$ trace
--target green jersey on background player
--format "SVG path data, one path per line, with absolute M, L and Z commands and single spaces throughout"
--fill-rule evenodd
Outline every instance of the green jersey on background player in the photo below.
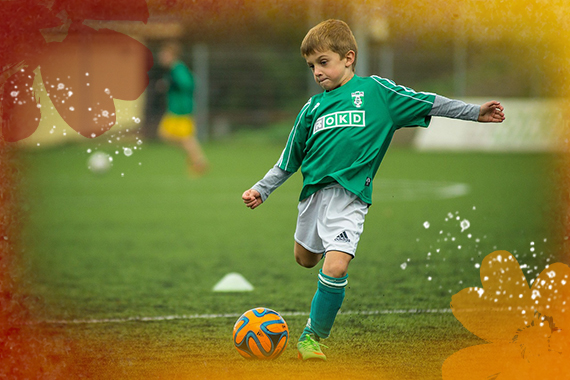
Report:
M 499 102 L 491 101 L 480 106 L 449 99 L 435 94 L 417 92 L 377 76 L 360 77 L 353 74 L 357 56 L 357 43 L 348 25 L 341 20 L 326 20 L 308 31 L 301 45 L 301 52 L 312 72 L 316 82 L 326 91 L 312 97 L 303 107 L 297 117 L 285 147 L 277 163 L 259 182 L 243 193 L 242 198 L 247 207 L 254 209 L 263 203 L 272 192 L 298 170 L 302 171 L 303 179 L 295 237 L 294 257 L 302 267 L 312 268 L 324 258 L 322 268 L 319 272 L 317 290 L 313 298 L 308 322 L 299 339 L 297 346 L 300 359 L 327 360 L 318 341 L 328 337 L 343 301 L 348 280 L 348 265 L 354 257 L 363 228 L 364 220 L 372 200 L 373 180 L 396 130 L 403 127 L 428 127 L 432 116 L 441 116 L 481 122 L 500 122 L 504 120 L 503 108 Z

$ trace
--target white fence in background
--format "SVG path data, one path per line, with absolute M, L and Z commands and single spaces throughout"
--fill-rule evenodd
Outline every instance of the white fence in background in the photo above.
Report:
M 564 122 L 565 105 L 562 99 L 519 99 L 509 98 L 507 99 L 498 99 L 505 108 L 506 120 L 500 124 L 479 123 L 443 118 L 433 118 L 431 124 L 427 129 L 418 127 L 411 145 L 419 150 L 440 150 L 515 151 L 560 151 L 565 143 L 562 137 L 563 128 L 569 124 Z M 465 99 L 467 103 L 481 104 L 490 99 L 476 98 Z

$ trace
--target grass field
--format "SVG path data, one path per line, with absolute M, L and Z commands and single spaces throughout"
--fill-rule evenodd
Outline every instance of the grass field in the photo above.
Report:
M 500 248 L 516 255 L 530 281 L 550 262 L 561 260 L 556 188 L 551 177 L 552 157 L 545 154 L 454 153 L 421 153 L 401 148 L 391 148 L 376 178 L 374 197 L 356 259 L 351 263 L 347 296 L 327 344 L 328 363 L 299 363 L 294 344 L 306 321 L 318 270 L 300 268 L 292 257 L 293 237 L 301 178 L 297 173 L 259 209 L 249 210 L 241 202 L 241 193 L 262 177 L 278 158 L 283 145 L 275 136 L 248 134 L 204 146 L 211 163 L 211 172 L 199 179 L 187 177 L 182 152 L 165 145 L 146 141 L 129 157 L 123 155 L 121 146 L 136 146 L 133 140 L 115 144 L 106 142 L 23 151 L 23 208 L 26 212 L 22 286 L 31 296 L 30 306 L 36 318 L 73 343 L 74 363 L 82 375 L 93 378 L 124 379 L 249 378 L 263 374 L 276 378 L 295 378 L 309 371 L 318 378 L 343 376 L 347 379 L 439 379 L 443 361 L 456 350 L 483 342 L 466 330 L 448 310 L 452 295 L 464 288 L 481 285 L 478 266 L 486 255 Z M 291 331 L 291 343 L 280 359 L 270 363 L 245 361 L 232 347 L 231 330 L 238 315 L 255 306 L 266 306 L 283 313 Z M 240 272 L 256 289 L 246 293 L 216 293 L 211 288 L 228 272 Z M 88 149 L 107 151 L 115 157 L 111 171 L 99 177 L 87 170 Z

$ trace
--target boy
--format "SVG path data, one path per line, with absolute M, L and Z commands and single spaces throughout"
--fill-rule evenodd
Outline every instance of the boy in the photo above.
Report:
M 324 262 L 318 276 L 318 287 L 311 304 L 309 320 L 298 341 L 299 358 L 327 360 L 320 347 L 319 340 L 328 337 L 344 298 L 349 263 L 354 257 L 366 214 L 372 201 L 372 182 L 395 131 L 401 127 L 428 126 L 432 116 L 442 116 L 482 122 L 502 122 L 504 118 L 503 108 L 499 102 L 491 101 L 479 107 L 428 93 L 419 93 L 377 76 L 359 77 L 354 74 L 357 55 L 356 41 L 348 25 L 340 20 L 327 20 L 309 30 L 302 43 L 301 52 L 312 72 L 315 80 L 325 91 L 312 97 L 300 111 L 285 147 L 276 165 L 254 186 L 243 193 L 242 198 L 247 207 L 254 209 L 263 203 L 272 192 L 300 168 L 303 174 L 303 186 L 298 207 L 299 212 L 295 234 L 294 257 L 300 265 L 309 268 L 314 267 L 324 256 Z
M 194 84 L 193 76 L 189 69 L 179 58 L 181 49 L 179 44 L 174 43 L 168 43 L 159 52 L 159 60 L 160 64 L 169 70 L 164 82 L 168 86 L 167 93 L 167 112 L 163 116 L 159 125 L 158 134 L 163 140 L 181 145 L 185 150 L 187 157 L 187 163 L 190 173 L 202 174 L 207 170 L 208 164 L 200 145 L 195 135 L 195 127 L 192 115 L 194 106 L 193 98 Z

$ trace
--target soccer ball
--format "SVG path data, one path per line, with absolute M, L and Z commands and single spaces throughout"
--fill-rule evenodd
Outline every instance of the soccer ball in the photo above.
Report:
M 89 157 L 88 162 L 88 167 L 93 173 L 100 174 L 106 173 L 110 169 L 112 165 L 112 158 L 107 154 L 103 152 L 95 152 Z
M 240 355 L 248 359 L 253 359 L 270 360 L 275 359 L 281 355 L 287 346 L 289 334 L 288 326 L 283 318 L 275 311 L 267 308 L 259 307 L 247 311 L 238 319 L 233 328 L 233 338 L 234 344 Z

